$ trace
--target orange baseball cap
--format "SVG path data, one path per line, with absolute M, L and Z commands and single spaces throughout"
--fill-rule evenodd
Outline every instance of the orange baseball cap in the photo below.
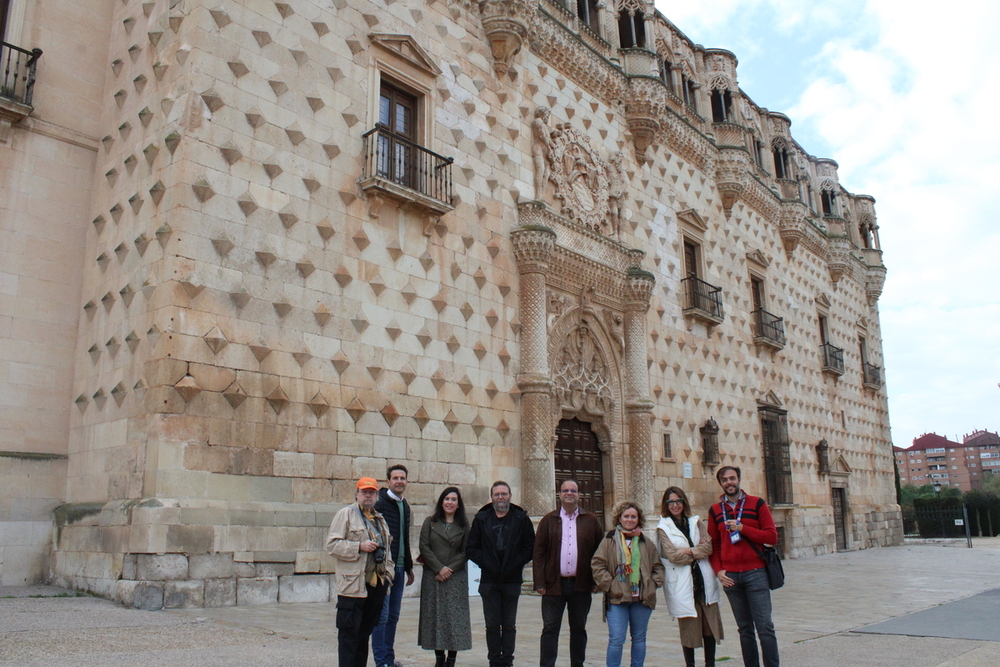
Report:
M 370 489 L 374 490 L 378 490 L 378 486 L 377 482 L 374 478 L 368 477 L 363 477 L 358 480 L 357 485 L 358 490 Z

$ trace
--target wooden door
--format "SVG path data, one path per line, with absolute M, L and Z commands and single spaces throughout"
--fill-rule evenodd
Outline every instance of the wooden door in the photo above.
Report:
M 847 550 L 848 546 L 847 541 L 847 529 L 846 512 L 847 506 L 845 489 L 841 488 L 833 488 L 833 509 L 836 539 L 836 547 L 838 551 Z
M 565 479 L 574 479 L 579 485 L 581 506 L 596 515 L 604 526 L 605 502 L 602 454 L 598 445 L 598 441 L 589 424 L 577 419 L 562 419 L 556 429 L 557 439 L 555 450 L 555 475 L 557 489 Z

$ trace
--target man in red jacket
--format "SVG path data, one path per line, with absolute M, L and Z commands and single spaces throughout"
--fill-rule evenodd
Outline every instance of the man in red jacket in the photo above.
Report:
M 724 492 L 719 503 L 712 506 L 709 513 L 708 530 L 714 546 L 709 558 L 718 579 L 727 594 L 738 628 L 744 665 L 748 667 L 760 667 L 757 638 L 759 638 L 764 667 L 779 667 L 779 655 L 772 617 L 770 592 L 765 565 L 749 542 L 753 542 L 759 551 L 764 544 L 777 544 L 777 530 L 766 502 L 761 498 L 749 495 L 740 489 L 741 469 L 734 466 L 723 466 L 717 472 L 717 479 Z

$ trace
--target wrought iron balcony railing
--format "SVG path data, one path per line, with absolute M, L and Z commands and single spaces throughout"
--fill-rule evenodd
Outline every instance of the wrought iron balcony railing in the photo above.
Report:
M 783 319 L 763 309 L 758 309 L 753 312 L 755 327 L 755 342 L 780 349 L 784 347 L 786 341 L 783 323 Z
M 5 42 L 0 42 L 0 97 L 20 105 L 30 107 L 31 103 L 37 62 L 42 54 L 40 48 L 29 51 Z
M 844 355 L 844 350 L 828 343 L 826 343 L 820 346 L 823 354 L 823 371 L 839 376 L 844 374 L 845 370 Z
M 721 295 L 721 288 L 712 285 L 694 276 L 690 276 L 681 281 L 685 292 L 685 303 L 684 314 L 698 319 L 711 326 L 721 323 L 724 317 L 724 313 Z
M 863 383 L 866 388 L 877 389 L 881 388 L 883 383 L 882 376 L 882 368 L 866 361 L 863 365 L 863 370 L 864 374 Z
M 373 188 L 390 197 L 409 201 L 440 215 L 451 210 L 453 193 L 452 170 L 453 159 L 441 156 L 392 131 L 384 125 L 379 125 L 363 135 L 365 156 L 361 188 L 367 190 Z

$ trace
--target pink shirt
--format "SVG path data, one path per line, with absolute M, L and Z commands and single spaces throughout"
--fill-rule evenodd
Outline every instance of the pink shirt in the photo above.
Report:
M 575 577 L 577 573 L 578 553 L 578 546 L 576 520 L 580 512 L 578 507 L 573 514 L 567 514 L 564 508 L 559 508 L 562 527 L 562 536 L 560 552 L 560 576 L 565 577 Z

